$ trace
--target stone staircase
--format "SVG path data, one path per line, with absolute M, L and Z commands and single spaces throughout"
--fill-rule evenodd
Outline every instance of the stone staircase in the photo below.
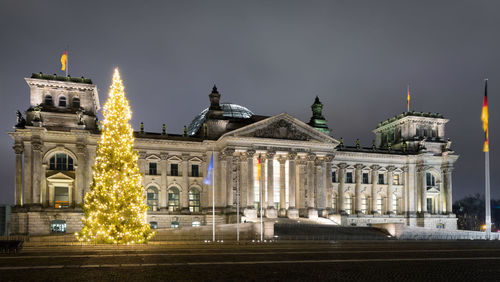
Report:
M 391 235 L 384 230 L 371 227 L 354 227 L 331 225 L 294 222 L 279 222 L 274 225 L 274 235 L 278 237 L 279 240 L 395 240 Z

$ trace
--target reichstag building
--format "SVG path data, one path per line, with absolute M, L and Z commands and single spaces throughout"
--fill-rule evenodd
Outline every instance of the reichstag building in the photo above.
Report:
M 260 197 L 265 218 L 287 217 L 291 219 L 322 217 L 342 226 L 367 226 L 377 223 L 402 223 L 406 225 L 456 230 L 456 217 L 452 212 L 452 174 L 453 166 L 458 157 L 450 148 L 451 142 L 445 138 L 445 124 L 449 121 L 439 114 L 418 112 L 405 112 L 374 126 L 375 142 L 369 147 L 343 145 L 343 140 L 334 138 L 322 113 L 323 107 L 317 96 L 312 105 L 312 118 L 308 121 L 302 121 L 286 113 L 262 117 L 243 106 L 220 102 L 221 95 L 215 86 L 208 96 L 209 106 L 196 116 L 182 134 L 172 134 L 163 127 L 162 132 L 145 132 L 143 125 L 135 135 L 135 146 L 139 153 L 139 166 L 144 175 L 145 199 L 149 206 L 148 219 L 152 227 L 161 229 L 204 225 L 212 223 L 212 208 L 215 204 L 217 224 L 236 222 L 236 209 L 238 198 L 242 213 L 242 221 L 257 221 L 260 214 Z M 11 214 L 11 232 L 15 234 L 43 235 L 53 232 L 75 232 L 81 228 L 82 202 L 92 180 L 92 170 L 100 131 L 96 114 L 100 108 L 97 86 L 89 79 L 57 76 L 36 73 L 26 80 L 30 90 L 29 106 L 24 115 L 18 111 L 18 122 L 9 134 L 14 141 L 15 163 L 15 205 Z M 203 182 L 212 153 L 214 157 L 214 190 Z M 259 156 L 261 160 L 261 177 L 259 182 L 257 170 Z M 211 201 L 214 192 L 215 203 Z

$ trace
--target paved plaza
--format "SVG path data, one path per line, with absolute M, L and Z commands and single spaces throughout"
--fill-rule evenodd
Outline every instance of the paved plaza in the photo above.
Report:
M 498 281 L 500 277 L 500 243 L 479 241 L 435 242 L 415 242 L 386 241 L 382 242 L 280 242 L 260 244 L 254 243 L 245 243 L 238 245 L 231 243 L 203 244 L 182 242 L 173 244 L 134 246 L 78 246 L 26 247 L 19 255 L 0 255 L 0 280 L 5 281 L 23 280 L 34 281 L 51 280 L 80 281 L 84 280 L 103 281 L 132 281 L 157 280 L 180 281 L 374 281 Z

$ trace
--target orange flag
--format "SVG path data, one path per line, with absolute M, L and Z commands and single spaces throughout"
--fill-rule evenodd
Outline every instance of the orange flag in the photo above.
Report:
M 61 70 L 64 70 L 62 71 L 66 70 L 67 60 L 67 50 L 65 50 L 65 51 L 61 57 L 61 63 L 62 65 Z
M 488 134 L 488 114 L 487 95 L 487 82 L 488 80 L 486 78 L 485 83 L 485 89 L 483 102 L 482 113 L 481 117 L 483 124 L 483 129 L 485 133 L 485 139 L 483 148 L 483 152 L 487 152 L 489 151 Z
M 407 93 L 407 110 L 409 113 L 410 101 L 410 93 L 409 86 L 408 84 Z

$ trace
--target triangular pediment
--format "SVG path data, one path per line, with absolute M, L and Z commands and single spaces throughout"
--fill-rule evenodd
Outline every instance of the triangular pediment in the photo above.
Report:
M 75 179 L 71 175 L 75 174 L 71 172 L 59 171 L 57 172 L 52 173 L 54 174 L 48 173 L 47 176 L 47 180 L 68 181 L 72 181 Z
M 222 136 L 246 137 L 259 138 L 281 139 L 285 140 L 308 141 L 327 143 L 331 143 L 337 145 L 339 142 L 333 138 L 317 130 L 296 118 L 286 113 L 281 113 L 281 114 L 274 116 L 227 133 Z

